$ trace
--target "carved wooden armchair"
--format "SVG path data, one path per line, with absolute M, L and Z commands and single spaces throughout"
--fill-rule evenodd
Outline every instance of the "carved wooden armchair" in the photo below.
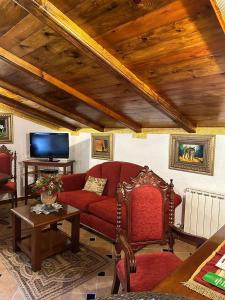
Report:
M 134 291 L 132 292 L 151 290 L 161 281 L 173 271 L 181 263 L 180 259 L 173 254 L 173 245 L 174 241 L 170 227 L 174 222 L 174 193 L 172 179 L 169 185 L 152 171 L 145 167 L 139 175 L 135 178 L 131 184 L 125 183 L 120 184 L 118 188 L 117 211 L 117 238 L 115 246 L 116 253 L 116 257 L 113 286 L 112 287 L 112 293 L 117 293 L 121 283 L 123 291 L 127 292 Z M 135 254 L 137 250 L 149 244 L 154 243 L 164 244 L 169 243 L 169 252 Z M 165 208 L 169 204 L 169 223 L 166 224 L 165 217 Z M 122 250 L 124 253 L 124 258 L 120 258 Z M 126 216 L 126 221 L 124 219 L 124 211 Z M 124 222 L 126 222 L 126 226 L 124 226 Z
M 0 195 L 9 194 L 11 195 L 12 207 L 17 206 L 17 192 L 16 173 L 16 162 L 17 158 L 16 156 L 16 152 L 12 152 L 4 145 L 3 144 L 0 148 Z

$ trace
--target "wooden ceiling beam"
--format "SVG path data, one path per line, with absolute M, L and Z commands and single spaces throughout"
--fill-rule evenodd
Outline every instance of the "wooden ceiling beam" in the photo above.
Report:
M 66 128 L 73 131 L 77 130 L 77 128 L 71 124 L 54 117 L 53 117 L 50 115 L 39 111 L 35 109 L 29 107 L 16 101 L 13 101 L 13 100 L 0 95 L 0 103 L 2 103 L 18 111 L 26 116 L 28 116 L 41 121 L 44 122 L 51 124 L 59 128 L 61 127 Z
M 222 0 L 210 0 L 217 17 L 222 28 L 225 34 L 225 10 L 224 1 Z
M 11 92 L 27 100 L 29 100 L 41 105 L 42 106 L 53 111 L 63 115 L 71 119 L 84 125 L 95 129 L 99 131 L 104 131 L 104 128 L 98 124 L 84 118 L 79 114 L 75 114 L 64 109 L 60 107 L 33 94 L 20 88 L 0 79 L 0 94 L 4 93 Z
M 93 107 L 108 116 L 123 124 L 124 126 L 129 128 L 136 132 L 141 132 L 141 126 L 127 117 L 121 114 L 114 111 L 105 105 L 104 105 L 92 98 L 82 93 L 58 79 L 54 77 L 33 65 L 4 49 L 0 47 L 0 58 L 14 66 L 28 73 L 38 77 L 43 80 L 60 89 L 87 104 L 92 107 Z M 98 130 L 102 130 L 100 127 Z
M 183 115 L 173 106 L 169 102 L 169 101 L 161 96 L 148 85 L 147 85 L 117 59 L 112 55 L 92 38 L 75 23 L 47 0 L 12 0 L 21 6 L 30 13 L 46 24 L 68 41 L 76 47 L 83 51 L 87 55 L 96 61 L 105 68 L 110 71 L 120 79 L 124 80 L 142 97 L 169 117 L 179 126 L 189 132 L 195 132 L 194 124 Z

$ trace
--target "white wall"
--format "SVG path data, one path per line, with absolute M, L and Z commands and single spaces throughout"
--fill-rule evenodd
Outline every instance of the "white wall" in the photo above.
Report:
M 174 181 L 175 191 L 182 196 L 185 188 L 190 187 L 210 191 L 225 193 L 225 135 L 217 135 L 216 138 L 215 164 L 214 171 L 214 176 L 203 175 L 194 173 L 172 170 L 168 168 L 169 160 L 169 142 L 170 134 L 148 134 L 146 139 L 133 138 L 131 134 L 114 134 L 114 156 L 113 160 L 126 161 L 142 165 L 147 165 L 157 174 L 168 182 L 171 177 Z M 92 159 L 91 156 L 90 133 L 82 133 L 76 137 L 76 154 L 79 153 L 79 163 L 77 166 L 77 171 L 82 172 L 93 166 L 102 162 L 102 160 Z M 179 223 L 181 212 L 181 206 L 177 212 L 177 219 Z M 85 151 L 81 151 L 84 147 Z
M 29 133 L 32 132 L 56 132 L 56 131 L 44 126 L 35 123 L 25 119 L 15 116 L 13 116 L 13 144 L 6 144 L 7 148 L 13 151 L 17 151 L 17 168 L 18 190 L 18 195 L 19 197 L 24 195 L 24 175 L 23 177 L 24 171 L 22 161 L 30 158 L 29 149 Z M 74 160 L 75 156 L 74 143 L 75 141 L 73 136 L 70 136 L 70 158 Z M 4 199 L 6 198 L 8 197 L 4 197 Z
M 216 192 L 225 193 L 225 135 L 216 135 L 216 142 L 214 177 L 210 176 L 193 173 L 172 170 L 168 168 L 169 154 L 169 134 L 148 134 L 146 139 L 135 138 L 130 134 L 120 134 L 118 133 L 113 135 L 114 139 L 114 160 L 131 162 L 142 165 L 147 165 L 168 182 L 171 177 L 174 181 L 175 191 L 182 195 L 185 188 L 190 187 Z M 14 143 L 6 145 L 9 149 L 17 151 L 18 161 L 18 195 L 23 197 L 24 173 L 22 161 L 29 158 L 29 132 L 53 132 L 53 130 L 24 119 L 14 116 L 13 122 L 14 136 Z M 84 172 L 94 165 L 104 162 L 101 160 L 91 158 L 91 133 L 80 133 L 79 136 L 70 136 L 70 159 L 76 159 L 75 168 L 76 172 Z M 178 211 L 176 216 L 180 216 L 180 211 Z

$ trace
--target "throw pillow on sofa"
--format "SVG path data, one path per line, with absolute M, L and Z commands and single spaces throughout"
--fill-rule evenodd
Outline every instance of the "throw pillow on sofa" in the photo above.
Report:
M 92 192 L 94 192 L 99 195 L 103 195 L 102 194 L 104 190 L 105 184 L 106 186 L 107 179 L 103 178 L 98 178 L 90 176 L 88 176 L 88 178 L 83 189 L 84 190 Z

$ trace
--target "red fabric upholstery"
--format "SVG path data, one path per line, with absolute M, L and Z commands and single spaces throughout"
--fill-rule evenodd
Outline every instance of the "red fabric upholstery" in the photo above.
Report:
M 130 273 L 130 292 L 150 291 L 151 290 L 164 279 L 172 272 L 181 264 L 181 260 L 177 256 L 170 252 L 163 252 L 159 253 L 150 253 L 146 254 L 136 255 L 136 273 Z M 117 270 L 120 281 L 123 287 L 125 286 L 124 260 L 122 258 L 117 265 Z
M 110 196 L 115 196 L 116 192 L 116 189 L 119 182 L 120 176 L 121 164 L 120 162 L 116 162 L 112 164 L 108 163 L 106 163 L 102 165 L 102 176 L 103 178 L 107 178 L 107 183 L 105 187 L 104 194 Z
M 116 223 L 116 220 L 117 206 L 115 198 L 111 197 L 106 198 L 108 199 L 99 202 L 91 203 L 88 207 L 88 212 L 94 215 L 95 216 L 100 218 L 114 225 L 115 227 Z M 122 227 L 125 228 L 126 217 L 126 213 L 125 206 L 123 203 L 122 210 Z
M 98 164 L 100 165 L 97 165 L 93 167 L 89 170 L 88 170 L 86 174 L 85 181 L 87 180 L 88 176 L 97 177 L 95 178 L 100 178 L 102 177 L 102 173 L 101 168 L 102 170 L 102 164 Z
M 174 204 L 176 208 L 182 201 L 182 199 L 180 195 L 176 194 L 175 193 L 174 200 Z
M 101 203 L 103 198 L 104 200 L 104 197 L 96 194 L 96 193 L 83 190 L 77 190 L 75 191 L 71 191 L 58 193 L 58 199 L 59 201 L 73 206 L 83 211 L 87 211 L 88 209 L 89 204 L 95 202 L 100 201 Z
M 133 164 L 127 162 L 123 162 L 121 165 L 121 169 L 119 182 L 125 181 L 126 182 L 130 182 L 130 178 L 136 177 L 139 172 L 140 172 L 143 167 L 139 165 Z
M 115 240 L 116 236 L 116 230 L 115 225 L 111 224 L 112 223 L 107 222 L 100 218 L 90 214 L 86 213 L 81 213 L 81 217 L 80 221 L 82 225 L 83 224 L 100 232 L 104 235 L 111 238 L 111 239 Z
M 125 181 L 129 182 L 131 177 L 136 177 L 139 172 L 142 168 L 141 166 L 131 163 L 125 162 L 119 162 L 115 161 L 113 162 L 106 162 L 93 167 L 86 174 L 85 180 L 87 180 L 88 176 L 91 176 L 101 178 L 107 178 L 107 183 L 103 193 L 105 195 L 111 196 L 115 196 L 116 195 L 116 191 L 117 185 L 120 181 Z
M 5 153 L 0 153 L 0 172 L 3 173 L 11 175 L 11 156 L 9 154 Z
M 58 193 L 58 200 L 78 208 L 83 212 L 89 212 L 83 223 L 87 222 L 87 225 L 109 236 L 115 238 L 116 210 L 116 203 L 115 199 L 116 195 L 116 186 L 121 181 L 129 182 L 131 177 L 136 177 L 142 168 L 143 167 L 132 163 L 115 161 L 113 162 L 106 162 L 93 167 L 85 173 L 78 174 L 64 175 L 62 176 L 63 184 L 63 192 Z M 102 196 L 99 196 L 93 193 L 82 190 L 89 175 L 90 176 L 101 178 L 107 178 L 107 183 Z M 125 228 L 125 210 L 123 209 L 122 227 Z M 94 223 L 91 225 L 89 223 L 96 222 L 96 227 Z M 176 205 L 176 197 L 175 199 L 175 207 Z M 105 232 L 111 233 L 109 235 Z
M 63 186 L 62 185 L 63 191 L 81 190 L 84 186 L 86 173 L 79 173 L 81 174 L 76 174 L 64 175 L 62 176 Z
M 153 240 L 157 240 L 162 239 L 164 230 L 163 225 L 164 225 L 163 220 L 164 220 L 163 213 L 163 198 L 160 190 L 152 186 L 139 186 L 141 187 L 134 188 L 131 193 L 131 235 L 130 237 L 133 242 L 142 241 Z
M 10 181 L 4 184 L 0 185 L 0 194 L 11 193 L 15 192 L 16 188 L 16 184 L 17 183 Z

